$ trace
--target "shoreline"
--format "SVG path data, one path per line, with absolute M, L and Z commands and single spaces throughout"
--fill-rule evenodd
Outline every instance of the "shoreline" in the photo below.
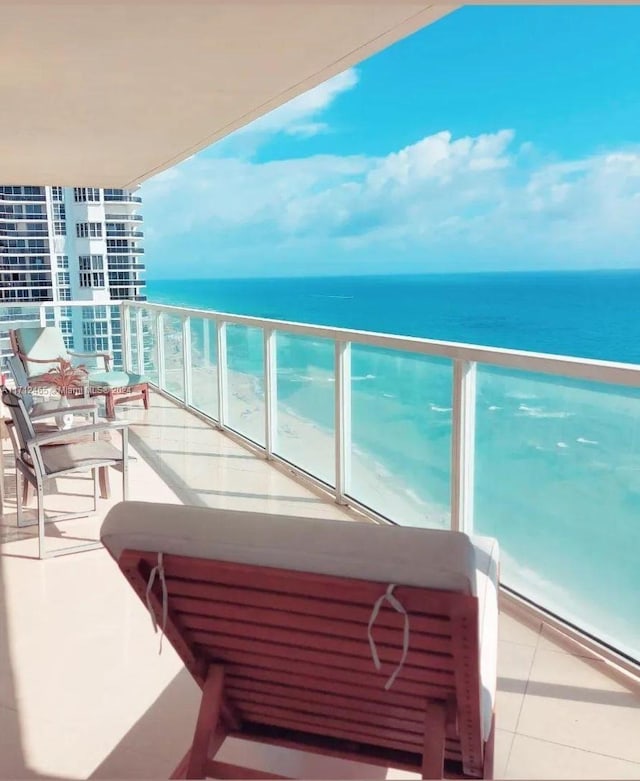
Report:
M 377 460 L 374 455 L 352 445 L 351 483 L 353 487 L 352 498 L 393 521 L 404 525 L 446 528 L 449 522 L 449 510 L 416 495 L 411 486 L 404 483 L 401 477 L 391 469 Z M 293 465 L 330 484 L 334 485 L 334 467 L 335 449 L 333 432 L 279 401 L 277 412 L 277 443 L 275 452 Z M 228 370 L 229 386 L 228 410 L 230 426 L 260 445 L 264 445 L 264 398 L 258 388 L 260 380 L 251 374 Z M 212 385 L 217 389 L 217 367 L 206 368 L 194 366 L 192 373 L 193 395 L 199 399 L 205 398 Z

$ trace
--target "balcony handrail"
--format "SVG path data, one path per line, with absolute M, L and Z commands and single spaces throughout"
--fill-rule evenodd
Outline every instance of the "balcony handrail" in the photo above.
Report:
M 493 366 L 535 373 L 559 375 L 576 379 L 636 387 L 640 387 L 640 365 L 535 352 L 413 337 L 263 318 L 228 313 L 145 302 L 143 306 L 134 302 L 124 301 L 125 306 L 150 310 L 177 316 L 203 318 L 217 322 L 278 331 L 285 333 L 312 337 L 419 354 L 431 357 L 488 364 Z

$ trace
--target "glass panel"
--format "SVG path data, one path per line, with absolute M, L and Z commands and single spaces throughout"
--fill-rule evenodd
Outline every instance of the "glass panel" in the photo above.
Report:
M 640 659 L 639 605 L 640 503 L 640 391 L 529 374 L 479 367 L 478 382 L 476 448 L 475 526 L 476 532 L 497 537 L 502 549 L 501 573 L 504 583 L 585 630 Z
M 278 420 L 276 453 L 292 463 L 331 485 L 335 484 L 334 410 L 335 402 L 334 343 L 327 340 L 278 333 L 276 339 Z
M 144 375 L 154 384 L 158 385 L 157 348 L 156 313 L 149 310 L 142 309 L 144 357 Z
M 352 353 L 352 458 L 350 494 L 357 500 L 402 525 L 447 528 L 450 523 L 450 482 L 452 367 L 451 362 L 412 354 L 353 345 Z
M 217 344 L 216 325 L 213 320 L 197 318 L 191 318 L 192 384 L 192 405 L 216 420 L 218 417 L 218 399 Z
M 138 359 L 139 351 L 138 338 L 136 319 L 136 309 L 128 308 L 128 322 L 131 348 L 129 370 L 134 373 L 138 373 Z
M 263 333 L 261 329 L 235 325 L 227 325 L 228 403 L 229 426 L 259 444 L 264 445 L 264 422 L 265 418 L 264 395 L 264 386 Z
M 183 348 L 182 321 L 179 317 L 165 313 L 163 317 L 164 327 L 164 349 L 165 383 L 164 388 L 169 392 L 181 400 L 184 400 Z

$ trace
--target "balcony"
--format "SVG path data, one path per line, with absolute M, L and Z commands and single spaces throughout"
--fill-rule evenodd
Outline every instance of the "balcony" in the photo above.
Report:
M 107 193 L 105 190 L 104 197 L 104 201 L 107 202 L 137 203 L 142 203 L 142 198 L 139 196 L 131 195 L 123 193 Z
M 144 238 L 144 232 L 139 230 L 113 229 L 108 229 L 107 227 L 106 234 L 107 238 L 116 238 L 120 237 L 127 238 Z
M 17 203 L 26 202 L 46 202 L 46 195 L 43 187 L 42 193 L 13 193 L 0 191 L 0 201 Z
M 355 332 L 129 302 L 107 310 L 122 331 L 125 361 L 134 370 L 142 368 L 157 385 L 149 412 L 136 403 L 118 408 L 132 423 L 132 498 L 367 522 L 390 520 L 445 526 L 495 533 L 503 549 L 503 584 L 498 675 L 496 778 L 638 778 L 640 757 L 635 736 L 640 725 L 640 696 L 633 666 L 529 603 L 536 602 L 610 643 L 631 651 L 638 635 L 636 614 L 627 615 L 619 572 L 625 558 L 609 560 L 610 549 L 597 550 L 582 516 L 573 540 L 566 539 L 555 514 L 542 532 L 558 544 L 547 545 L 554 569 L 561 596 L 541 582 L 535 538 L 527 538 L 526 568 L 512 563 L 516 542 L 512 532 L 542 522 L 527 506 L 547 511 L 546 494 L 559 501 L 557 473 L 544 482 L 530 463 L 532 493 L 522 498 L 523 515 L 486 520 L 482 505 L 487 479 L 499 500 L 509 501 L 509 485 L 494 472 L 505 467 L 494 446 L 487 456 L 492 430 L 498 437 L 500 423 L 488 418 L 496 387 L 522 414 L 497 443 L 509 450 L 504 457 L 517 461 L 517 437 L 528 439 L 527 420 L 566 421 L 567 417 L 536 418 L 518 407 L 540 408 L 543 400 L 522 399 L 524 385 L 539 392 L 543 378 L 561 380 L 563 402 L 576 404 L 575 416 L 587 414 L 597 402 L 612 405 L 611 432 L 620 435 L 617 417 L 634 408 L 638 368 Z M 14 529 L 10 474 L 0 569 L 0 611 L 8 609 L 6 648 L 0 647 L 0 680 L 5 680 L 0 708 L 0 733 L 10 737 L 0 756 L 0 776 L 106 777 L 168 776 L 189 742 L 197 707 L 196 689 L 167 643 L 160 658 L 148 616 L 101 550 L 44 562 L 28 561 L 36 542 Z M 422 451 L 422 480 L 437 491 L 437 474 L 448 473 L 439 508 L 395 492 L 407 474 L 383 474 L 371 445 L 404 451 L 409 474 L 422 443 L 409 427 L 401 441 L 384 442 L 391 414 L 401 414 L 396 395 L 426 389 L 433 400 L 423 405 L 425 419 L 442 434 L 444 453 Z M 584 562 L 593 581 L 596 571 L 608 573 L 599 585 L 610 607 L 604 621 L 597 609 L 585 615 L 575 574 L 588 548 L 592 557 Z M 50 509 L 72 509 L 91 498 L 91 482 L 83 477 L 57 481 Z M 317 759 L 296 774 L 303 777 L 380 777 L 380 770 Z M 73 537 L 96 538 L 99 519 L 52 524 L 50 544 Z M 292 754 L 258 756 L 254 764 L 264 770 L 291 774 Z M 366 359 L 377 361 L 377 373 L 395 386 L 396 402 L 360 370 Z M 57 304 L 31 308 L 34 318 L 52 320 Z M 317 418 L 300 416 L 301 403 L 312 393 Z M 618 520 L 616 498 L 608 494 L 609 532 Z M 75 750 L 62 750 L 71 724 Z M 381 431 L 368 432 L 367 411 Z M 628 456 L 624 433 L 617 444 Z M 633 548 L 631 527 L 624 539 Z M 73 583 L 92 584 L 80 592 Z M 598 492 L 598 484 L 582 490 Z
M 42 229 L 8 229 L 0 226 L 0 236 L 13 238 L 48 237 L 48 231 L 46 228 Z
M 112 213 L 105 213 L 105 221 L 110 222 L 108 221 L 119 222 L 134 221 L 138 222 L 143 220 L 143 215 L 122 213 L 118 214 Z

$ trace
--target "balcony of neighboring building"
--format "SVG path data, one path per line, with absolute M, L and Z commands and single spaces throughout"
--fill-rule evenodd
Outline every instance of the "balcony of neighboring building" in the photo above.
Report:
M 0 186 L 0 202 L 16 203 L 29 202 L 46 202 L 46 187 Z
M 143 216 L 139 214 L 131 213 L 105 213 L 105 219 L 108 223 L 109 221 L 118 222 L 126 222 L 130 221 L 139 222 L 143 221 Z
M 143 202 L 141 197 L 130 193 L 120 189 L 112 188 L 105 188 L 103 194 L 103 199 L 105 202 L 132 203 L 139 204 Z

